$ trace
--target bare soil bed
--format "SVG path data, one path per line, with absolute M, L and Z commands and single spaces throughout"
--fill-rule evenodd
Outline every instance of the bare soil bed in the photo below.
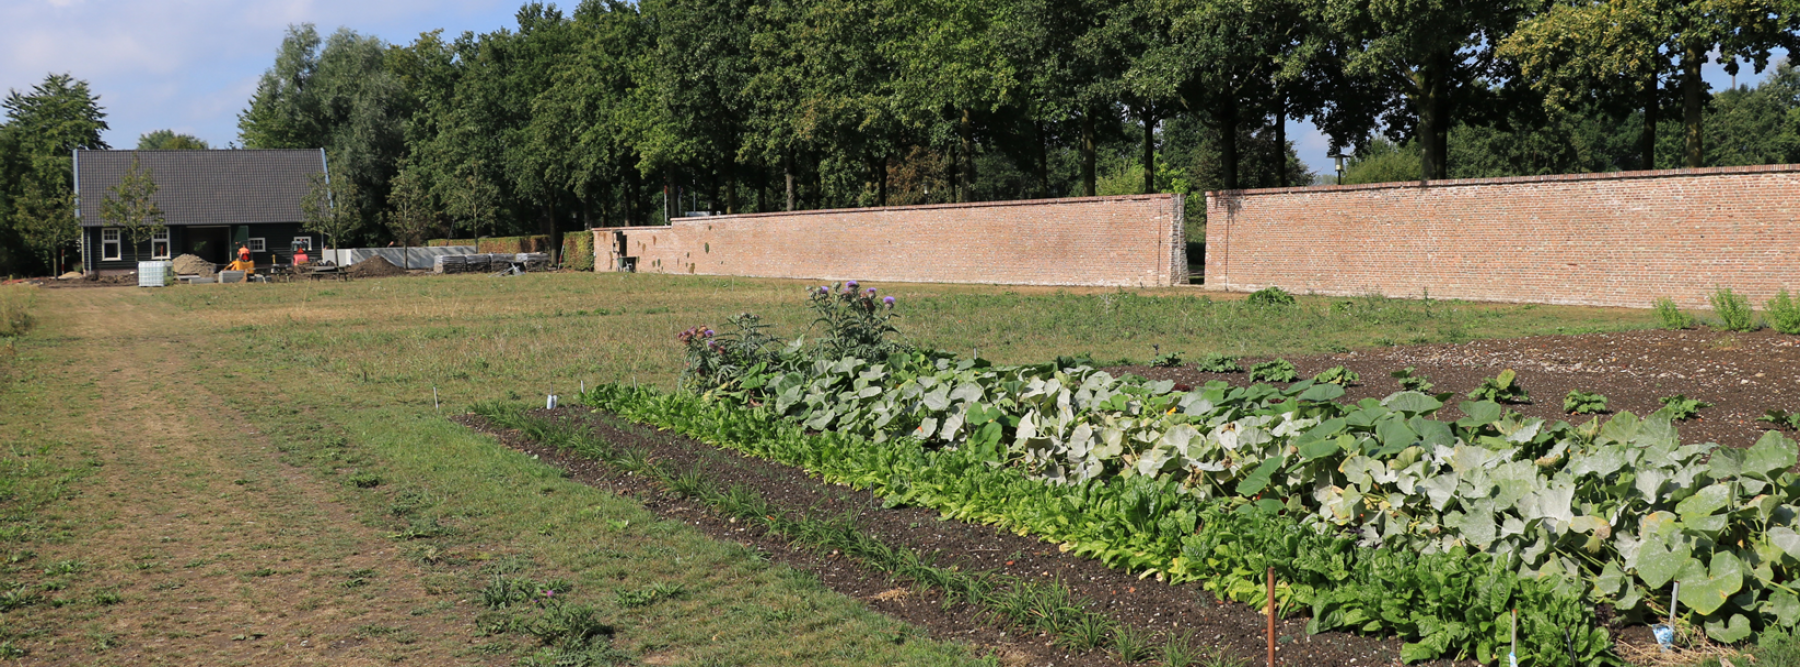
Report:
M 1529 416 L 1580 423 L 1595 417 L 1563 414 L 1563 397 L 1571 390 L 1600 393 L 1609 399 L 1609 409 L 1645 415 L 1661 407 L 1661 398 L 1679 394 L 1714 404 L 1678 426 L 1684 442 L 1714 442 L 1731 447 L 1748 447 L 1773 425 L 1755 420 L 1769 410 L 1800 411 L 1800 337 L 1766 330 L 1748 333 L 1697 329 L 1676 331 L 1650 330 L 1568 336 L 1549 336 L 1377 349 L 1290 359 L 1303 379 L 1339 365 L 1361 374 L 1361 382 L 1348 388 L 1345 400 L 1384 397 L 1401 389 L 1389 373 L 1411 366 L 1434 384 L 1433 392 L 1455 392 L 1464 395 L 1504 369 L 1512 368 L 1532 400 L 1509 408 Z M 1248 383 L 1245 373 L 1202 373 L 1187 365 L 1177 367 L 1121 366 L 1105 370 L 1198 386 L 1217 379 L 1239 386 Z M 1454 398 L 1439 417 L 1453 420 L 1462 416 Z M 1246 358 L 1239 361 L 1246 368 L 1267 358 Z
M 890 544 L 934 555 L 938 565 L 1000 573 L 1026 579 L 1057 580 L 1113 619 L 1159 637 L 1188 635 L 1195 647 L 1214 647 L 1249 664 L 1261 664 L 1265 649 L 1265 616 L 1247 606 L 1222 603 L 1195 584 L 1174 586 L 1108 568 L 1096 561 L 1060 552 L 1055 545 L 985 526 L 942 520 L 935 512 L 917 508 L 888 508 L 872 494 L 823 483 L 792 467 L 752 458 L 577 407 L 533 412 L 579 422 L 614 446 L 643 453 L 683 471 L 696 470 L 726 486 L 747 485 L 779 507 L 823 517 L 852 517 L 865 532 Z M 1070 653 L 1039 633 L 1005 626 L 966 604 L 944 609 L 940 594 L 915 588 L 834 553 L 821 553 L 719 515 L 700 503 L 665 494 L 648 479 L 527 440 L 515 432 L 492 428 L 483 418 L 462 417 L 466 425 L 498 435 L 504 443 L 566 469 L 573 479 L 637 498 L 657 514 L 693 525 L 715 538 L 752 546 L 776 561 L 816 574 L 827 587 L 861 600 L 874 610 L 926 629 L 936 637 L 966 641 L 992 649 L 1006 665 L 1120 665 L 1104 652 Z M 1399 664 L 1400 641 L 1337 633 L 1308 635 L 1305 618 L 1289 618 L 1277 623 L 1278 659 L 1282 665 L 1351 666 Z M 1475 664 L 1437 661 L 1425 665 Z

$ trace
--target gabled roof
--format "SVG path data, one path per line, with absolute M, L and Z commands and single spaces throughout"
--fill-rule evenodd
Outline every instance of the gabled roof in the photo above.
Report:
M 157 185 L 156 201 L 168 225 L 219 225 L 294 222 L 302 221 L 300 201 L 311 187 L 309 176 L 324 171 L 324 152 L 318 149 L 283 149 L 275 150 L 79 150 L 75 154 L 80 224 L 86 228 L 106 225 L 100 215 L 102 202 L 123 179 L 135 157 Z

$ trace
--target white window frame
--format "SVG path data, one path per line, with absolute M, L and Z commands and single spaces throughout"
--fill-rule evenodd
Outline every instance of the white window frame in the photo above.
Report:
M 303 249 L 309 252 L 313 251 L 313 239 L 309 236 L 297 236 L 293 238 L 292 249 L 297 250 Z
M 122 259 L 122 253 L 121 230 L 117 228 L 101 228 L 101 261 L 118 261 Z
M 266 238 L 258 237 L 247 238 L 247 246 L 250 251 L 254 253 L 266 252 Z
M 152 260 L 162 260 L 169 259 L 172 255 L 171 251 L 172 249 L 170 241 L 171 235 L 169 229 L 165 228 L 154 233 L 151 240 Z M 157 252 L 158 248 L 160 243 L 161 253 Z

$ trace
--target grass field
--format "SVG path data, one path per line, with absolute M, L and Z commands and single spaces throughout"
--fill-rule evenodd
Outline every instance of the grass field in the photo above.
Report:
M 0 391 L 0 652 L 45 664 L 513 664 L 551 661 L 559 649 L 602 661 L 621 655 L 647 664 L 979 664 L 990 659 L 982 648 L 934 641 L 736 545 L 714 542 L 619 497 L 563 479 L 557 471 L 448 420 L 478 400 L 542 401 L 544 395 L 598 382 L 674 383 L 682 363 L 674 333 L 748 310 L 764 316 L 786 335 L 803 332 L 809 323 L 801 282 L 621 274 L 543 274 L 501 279 L 461 276 L 312 284 L 42 290 L 29 305 L 34 323 L 22 336 L 0 335 L 0 348 L 17 350 Z M 913 342 L 1007 362 L 1036 361 L 1071 353 L 1144 360 L 1160 352 L 1293 355 L 1372 346 L 1643 327 L 1654 323 L 1650 312 L 1404 300 L 1302 298 L 1298 308 L 1271 311 L 1187 289 L 1132 291 L 881 284 L 900 300 L 901 326 Z

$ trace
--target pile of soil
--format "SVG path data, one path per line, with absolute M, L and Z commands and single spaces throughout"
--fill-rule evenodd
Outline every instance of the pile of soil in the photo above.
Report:
M 216 265 L 192 254 L 184 254 L 174 258 L 172 265 L 173 271 L 178 275 L 196 275 L 207 277 L 215 275 Z
M 406 274 L 405 270 L 393 264 L 381 256 L 377 255 L 349 267 L 347 271 L 350 275 L 359 278 L 393 276 Z
M 1713 404 L 1695 419 L 1677 424 L 1684 443 L 1713 442 L 1732 447 L 1749 447 L 1772 425 L 1755 420 L 1769 410 L 1800 411 L 1800 337 L 1767 330 L 1741 333 L 1709 329 L 1678 330 L 1656 330 L 1474 341 L 1467 343 L 1384 348 L 1310 357 L 1289 357 L 1302 380 L 1340 364 L 1362 376 L 1359 383 L 1348 388 L 1344 401 L 1383 397 L 1402 389 L 1389 373 L 1411 366 L 1434 384 L 1432 392 L 1459 392 L 1437 418 L 1454 421 L 1463 415 L 1456 407 L 1470 391 L 1508 367 L 1516 371 L 1518 383 L 1529 393 L 1530 402 L 1507 407 L 1528 416 L 1581 423 L 1594 417 L 1563 414 L 1563 397 L 1573 389 L 1606 395 L 1609 409 L 1644 415 L 1661 408 L 1661 398 L 1679 394 Z M 1126 366 L 1105 369 L 1116 375 L 1125 373 L 1196 386 L 1218 379 L 1239 387 L 1248 384 L 1245 373 L 1203 373 L 1190 366 L 1167 368 Z M 1246 357 L 1239 362 L 1245 368 L 1268 359 Z

